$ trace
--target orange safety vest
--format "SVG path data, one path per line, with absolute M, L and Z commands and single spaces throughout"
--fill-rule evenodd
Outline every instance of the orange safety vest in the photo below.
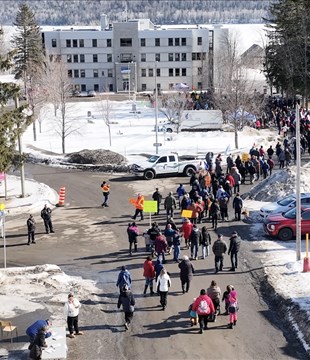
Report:
M 140 197 L 138 197 L 135 203 L 135 207 L 140 210 L 143 210 L 144 208 L 144 197 L 142 196 Z
M 106 184 L 102 187 L 102 191 L 105 193 L 109 192 L 110 188 L 111 187 L 107 184 Z

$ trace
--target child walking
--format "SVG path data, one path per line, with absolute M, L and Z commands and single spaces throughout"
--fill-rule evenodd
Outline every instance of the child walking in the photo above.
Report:
M 198 315 L 196 311 L 192 310 L 193 306 L 194 302 L 195 304 L 196 298 L 194 298 L 192 304 L 189 305 L 188 311 L 189 311 L 191 327 L 198 324 Z
M 234 290 L 233 289 L 230 293 L 229 298 L 229 307 L 228 305 L 229 318 L 230 324 L 229 322 L 228 328 L 233 329 L 233 326 L 236 326 L 237 320 L 238 305 L 237 298 L 237 292 Z
M 234 290 L 233 286 L 231 285 L 227 285 L 226 290 L 226 292 L 225 290 L 222 297 L 222 301 L 225 301 L 225 314 L 223 315 L 228 315 L 229 300 L 230 294 L 231 291 Z

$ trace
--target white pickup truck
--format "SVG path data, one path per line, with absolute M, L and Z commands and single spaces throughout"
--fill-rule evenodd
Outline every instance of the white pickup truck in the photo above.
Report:
M 182 174 L 189 177 L 190 176 L 197 171 L 198 166 L 199 168 L 200 161 L 193 156 L 190 160 L 183 159 L 179 159 L 178 155 L 174 154 L 169 154 L 167 155 L 154 155 L 150 156 L 147 160 L 134 163 L 131 167 L 131 173 L 137 176 L 142 177 L 146 180 L 150 180 L 154 178 L 158 175 L 171 174 Z

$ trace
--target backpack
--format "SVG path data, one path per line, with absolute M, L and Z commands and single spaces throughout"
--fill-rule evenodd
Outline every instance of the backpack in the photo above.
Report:
M 231 301 L 229 304 L 228 308 L 228 312 L 233 314 L 237 312 L 238 310 L 238 306 L 236 301 Z
M 198 312 L 201 314 L 208 314 L 210 313 L 210 309 L 207 301 L 203 299 L 203 300 L 200 301 L 198 308 Z

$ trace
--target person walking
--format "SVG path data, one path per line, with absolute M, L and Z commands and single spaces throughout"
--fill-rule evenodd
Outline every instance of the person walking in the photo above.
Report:
M 212 221 L 212 227 L 215 229 L 213 230 L 217 230 L 218 222 L 219 217 L 221 216 L 220 213 L 220 208 L 217 199 L 214 199 L 210 206 L 209 214 L 210 214 Z
M 116 286 L 119 287 L 120 292 L 121 292 L 124 285 L 127 285 L 129 289 L 131 289 L 131 285 L 132 281 L 130 272 L 126 269 L 126 266 L 122 266 L 121 269 L 121 270 L 118 276 L 117 283 L 116 281 Z
M 150 288 L 150 295 L 152 296 L 154 295 L 153 286 L 153 281 L 155 277 L 155 269 L 152 260 L 152 256 L 147 256 L 147 257 L 144 263 L 143 268 L 144 270 L 143 275 L 145 279 L 145 285 L 143 294 L 146 296 L 146 293 L 149 286 Z
M 127 285 L 124 285 L 118 299 L 117 309 L 118 307 L 118 309 L 122 306 L 125 317 L 125 325 L 124 323 L 125 330 L 128 330 L 133 318 L 135 302 L 135 298 L 130 290 Z
M 47 235 L 50 231 L 50 233 L 54 233 L 51 217 L 52 210 L 48 207 L 47 208 L 47 204 L 45 204 L 43 209 L 41 211 L 41 218 L 43 219 L 45 228 Z
M 216 321 L 217 315 L 221 314 L 220 313 L 220 306 L 221 294 L 221 290 L 219 286 L 217 284 L 215 280 L 212 280 L 210 286 L 207 290 L 207 294 L 211 299 L 213 303 L 215 311 L 214 316 L 214 322 Z
M 179 209 L 181 209 L 181 205 L 182 201 L 183 198 L 186 193 L 186 191 L 183 184 L 180 183 L 178 189 L 177 187 L 176 192 L 178 196 L 179 205 Z
M 153 215 L 159 215 L 160 210 L 160 206 L 162 199 L 162 194 L 160 193 L 158 188 L 156 188 L 156 189 L 152 196 L 152 199 L 157 202 L 157 212 Z
M 105 181 L 103 181 L 101 185 L 101 187 L 103 195 L 103 200 L 104 198 L 103 202 L 101 206 L 103 207 L 107 207 L 109 206 L 108 203 L 110 191 L 110 185 Z
M 185 242 L 185 246 L 188 250 L 190 245 L 190 240 L 189 240 L 191 232 L 192 232 L 193 226 L 193 225 L 188 218 L 185 218 L 183 223 L 181 229 Z
M 209 316 L 215 312 L 214 306 L 212 301 L 210 297 L 206 294 L 206 290 L 201 288 L 200 295 L 196 300 L 193 305 L 192 310 L 197 312 L 198 316 L 198 319 L 200 327 L 199 333 L 203 335 L 203 330 L 207 330 L 208 328 L 208 322 Z
M 133 222 L 128 224 L 127 230 L 129 245 L 129 251 L 130 257 L 132 254 L 132 246 L 134 245 L 135 252 L 137 252 L 137 239 L 139 235 L 139 229 L 135 222 Z
M 167 273 L 166 269 L 164 267 L 161 271 L 159 276 L 157 280 L 157 289 L 160 295 L 160 303 L 162 307 L 162 310 L 166 310 L 165 309 L 167 305 L 167 299 L 169 287 L 171 286 L 171 281 L 170 277 Z
M 166 240 L 162 234 L 163 233 L 159 233 L 158 237 L 157 235 L 156 237 L 154 245 L 155 249 L 155 251 L 157 254 L 158 258 L 160 258 L 162 259 L 162 263 L 164 264 L 166 260 L 165 261 L 165 256 L 167 249 L 168 246 Z
M 189 239 L 191 246 L 191 259 L 193 260 L 197 260 L 198 258 L 198 251 L 199 243 L 201 243 L 202 239 L 202 235 L 200 230 L 198 229 L 197 225 L 194 224 Z
M 225 254 L 227 250 L 227 246 L 224 240 L 223 241 L 223 236 L 222 234 L 218 234 L 218 238 L 217 239 L 214 243 L 212 249 L 213 252 L 215 256 L 215 273 L 219 272 L 217 271 L 222 271 L 223 269 L 224 254 Z
M 229 295 L 228 300 L 228 305 L 229 321 L 228 328 L 233 329 L 233 326 L 236 326 L 237 320 L 237 314 L 239 309 L 237 297 L 237 292 L 234 290 L 232 290 Z
M 230 254 L 231 262 L 231 267 L 230 271 L 235 271 L 236 268 L 237 270 L 238 264 L 238 253 L 240 249 L 241 242 L 241 238 L 240 237 L 236 231 L 233 231 L 231 236 L 230 239 L 230 243 L 228 253 L 229 256 Z
M 81 304 L 78 299 L 74 298 L 74 296 L 71 292 L 68 296 L 68 301 L 65 303 L 64 308 L 64 314 L 67 319 L 67 324 L 69 332 L 69 336 L 67 337 L 74 338 L 75 338 L 75 335 L 83 335 L 83 332 L 79 331 L 79 327 L 78 322 L 79 311 L 81 307 Z
M 172 192 L 169 192 L 168 196 L 165 199 L 164 203 L 164 207 L 166 211 L 167 219 L 168 219 L 170 215 L 172 219 L 174 214 L 174 209 L 176 209 L 176 200 L 174 196 L 173 197 Z
M 31 241 L 34 245 L 36 243 L 35 240 L 35 234 L 36 224 L 35 220 L 31 214 L 30 214 L 28 219 L 27 222 L 28 237 L 28 241 L 27 245 L 30 245 Z
M 183 259 L 179 264 L 178 266 L 180 270 L 180 276 L 182 291 L 183 295 L 186 291 L 186 294 L 189 290 L 191 281 L 195 272 L 193 265 L 186 254 L 185 256 L 184 254 Z
M 135 200 L 134 204 L 136 209 L 135 212 L 134 217 L 133 215 L 132 219 L 136 220 L 137 217 L 140 213 L 141 220 L 144 220 L 143 212 L 144 206 L 144 196 L 140 193 L 139 193 L 136 200 Z
M 201 235 L 202 235 L 200 244 L 202 249 L 202 259 L 205 259 L 206 256 L 209 256 L 209 250 L 211 243 L 211 237 L 208 231 L 206 226 L 203 226 L 201 231 Z
M 233 200 L 233 204 L 232 204 L 235 214 L 235 220 L 241 221 L 241 214 L 243 206 L 243 200 L 241 198 L 239 193 L 238 192 Z

